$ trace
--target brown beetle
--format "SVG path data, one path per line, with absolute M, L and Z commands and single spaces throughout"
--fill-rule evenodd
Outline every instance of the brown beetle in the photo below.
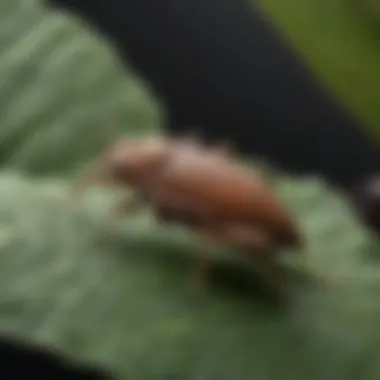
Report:
M 122 203 L 115 209 L 120 215 L 145 204 L 151 206 L 158 219 L 167 222 L 180 222 L 202 236 L 209 241 L 244 249 L 260 266 L 266 279 L 278 290 L 283 290 L 283 285 L 276 271 L 274 255 L 278 248 L 287 247 L 300 248 L 301 240 L 297 225 L 269 186 L 261 176 L 256 176 L 241 166 L 233 154 L 224 146 L 209 148 L 202 145 L 198 140 L 191 138 L 176 140 L 161 138 L 150 139 L 128 140 L 115 144 L 102 156 L 101 163 L 77 190 L 81 192 L 88 187 L 96 183 L 121 187 L 129 186 L 135 189 L 137 197 Z M 211 261 L 204 259 L 194 277 L 199 285 Z

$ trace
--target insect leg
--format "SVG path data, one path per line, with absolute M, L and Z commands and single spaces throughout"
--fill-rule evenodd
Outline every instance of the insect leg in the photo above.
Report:
M 280 268 L 274 258 L 270 240 L 263 232 L 256 228 L 252 228 L 252 226 L 230 226 L 229 228 L 225 228 L 226 237 L 230 239 L 229 243 L 254 251 L 252 257 L 257 264 L 258 271 L 263 282 L 278 296 L 282 298 L 287 297 L 287 285 L 284 280 L 283 274 L 281 273 Z
M 116 219 L 118 219 L 122 217 L 127 215 L 130 216 L 135 214 L 140 211 L 145 205 L 143 201 L 140 197 L 134 196 L 130 197 L 126 197 L 114 205 L 114 206 L 111 210 L 111 215 Z
M 239 229 L 218 225 L 215 226 L 215 222 L 208 221 L 208 222 L 199 226 L 193 226 L 193 228 L 197 233 L 203 237 L 203 241 L 208 245 L 213 244 L 235 244 L 237 239 L 241 244 L 241 232 Z M 194 270 L 192 271 L 190 281 L 190 291 L 193 296 L 197 297 L 205 286 L 206 283 L 214 266 L 214 260 L 208 255 L 202 252 L 202 256 L 197 262 Z M 249 239 L 252 237 L 244 234 L 244 239 Z
M 238 224 L 223 224 L 212 231 L 210 231 L 213 235 L 215 240 L 221 243 L 239 247 L 252 249 L 259 250 L 266 250 L 270 246 L 270 242 L 267 235 L 257 228 L 250 225 Z
M 95 186 L 99 186 L 112 187 L 113 185 L 109 179 L 107 175 L 107 171 L 105 169 L 102 165 L 98 163 L 98 164 L 94 166 L 76 181 L 73 186 L 69 192 L 68 196 L 65 203 L 69 205 L 73 203 L 89 188 Z
M 202 251 L 203 257 L 197 260 L 195 268 L 192 270 L 189 283 L 190 293 L 194 298 L 198 298 L 203 290 L 213 268 L 214 264 L 214 260 L 208 255 L 206 255 Z
M 270 252 L 256 252 L 255 255 L 255 261 L 258 265 L 256 266 L 260 273 L 260 276 L 264 284 L 268 286 L 268 289 L 274 293 L 280 300 L 287 300 L 289 296 L 288 285 L 285 280 L 284 275 L 281 271 L 279 266 L 277 262 L 273 260 L 273 255 L 270 254 Z
M 237 247 L 247 249 L 254 251 L 252 257 L 255 262 L 261 278 L 265 284 L 279 296 L 283 298 L 287 296 L 286 286 L 287 287 L 279 267 L 275 261 L 270 251 L 271 247 L 270 240 L 267 235 L 257 228 L 249 225 L 229 224 L 225 224 L 215 228 L 208 230 L 208 234 L 212 236 L 215 241 Z
M 188 227 L 201 235 L 206 236 L 203 232 L 204 221 L 208 219 L 208 210 L 201 206 L 190 197 L 190 200 L 187 195 L 170 190 L 163 186 L 157 186 L 155 191 L 151 193 L 148 197 L 155 213 L 156 217 L 163 222 L 177 222 Z M 196 269 L 192 272 L 190 282 L 190 292 L 193 296 L 197 297 L 202 289 L 205 279 L 208 275 L 212 266 L 212 261 L 210 257 L 202 257 L 197 263 Z M 211 241 L 208 235 L 206 241 Z
M 97 240 L 99 244 L 103 244 L 108 241 L 113 240 L 112 237 L 114 229 L 113 228 L 122 217 L 127 215 L 129 216 L 134 214 L 141 210 L 145 205 L 142 199 L 136 196 L 133 197 L 123 198 L 111 208 L 110 213 L 110 217 L 104 224 L 101 230 L 99 240 Z
M 186 226 L 205 237 L 203 240 L 210 246 L 210 237 L 203 232 L 202 228 L 198 228 L 200 220 L 202 220 L 202 216 L 189 213 L 186 209 L 182 209 L 179 207 L 157 207 L 156 205 L 155 211 L 160 220 L 167 222 L 178 222 Z M 201 258 L 197 260 L 195 269 L 192 270 L 190 277 L 189 285 L 191 294 L 194 298 L 198 298 L 213 266 L 213 259 L 203 251 L 201 253 Z M 180 205 L 179 201 L 176 206 Z

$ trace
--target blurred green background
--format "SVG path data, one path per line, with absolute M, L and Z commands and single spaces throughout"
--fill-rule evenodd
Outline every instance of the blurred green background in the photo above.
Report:
M 279 178 L 278 193 L 295 213 L 307 238 L 307 246 L 302 255 L 284 255 L 283 262 L 294 288 L 294 300 L 287 309 L 276 308 L 256 291 L 254 269 L 218 248 L 205 248 L 197 238 L 186 231 L 158 226 L 147 211 L 114 227 L 114 239 L 106 246 L 96 245 L 96 237 L 109 220 L 108 211 L 116 196 L 100 189 L 90 191 L 74 209 L 61 207 L 75 174 L 102 149 L 111 134 L 128 135 L 159 133 L 161 115 L 159 105 L 143 82 L 122 66 L 111 47 L 79 21 L 44 7 L 43 3 L 29 0 L 2 0 L 0 7 L 0 200 L 0 331 L 55 346 L 76 358 L 101 363 L 114 371 L 120 379 L 155 380 L 183 379 L 252 380 L 303 379 L 330 380 L 378 380 L 380 375 L 380 269 L 378 245 L 359 224 L 344 199 L 315 178 L 296 181 L 290 178 Z M 267 13 L 331 90 L 366 120 L 374 136 L 379 129 L 380 51 L 375 19 L 369 24 L 365 22 L 366 8 L 347 0 L 261 0 Z M 195 304 L 188 296 L 188 279 L 197 259 L 205 251 L 220 257 L 220 266 L 205 291 L 203 302 Z M 323 276 L 326 286 L 317 286 L 312 279 Z
M 293 45 L 326 88 L 347 107 L 363 120 L 374 138 L 380 140 L 380 109 L 378 105 L 380 86 L 380 2 L 375 0 L 258 0 L 271 21 L 276 25 L 285 38 Z

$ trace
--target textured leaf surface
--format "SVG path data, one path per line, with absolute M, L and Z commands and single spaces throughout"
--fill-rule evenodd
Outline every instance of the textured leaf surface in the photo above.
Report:
M 342 210 L 341 202 L 327 192 L 324 204 L 320 200 L 323 190 L 307 184 L 292 184 L 292 196 L 281 190 L 291 205 L 295 201 L 295 209 L 309 238 L 308 259 L 308 276 L 324 274 L 329 284 L 322 288 L 294 281 L 295 300 L 287 310 L 276 309 L 255 291 L 254 268 L 222 260 L 207 289 L 202 303 L 194 303 L 187 291 L 189 276 L 201 247 L 196 238 L 179 229 L 173 239 L 173 230 L 156 225 L 147 213 L 126 221 L 116 229 L 112 240 L 106 245 L 99 245 L 97 236 L 107 222 L 107 211 L 114 198 L 111 194 L 99 191 L 90 192 L 75 209 L 65 209 L 61 203 L 67 191 L 67 184 L 61 181 L 36 181 L 11 173 L 3 173 L 0 182 L 1 205 L 0 236 L 1 252 L 0 321 L 1 329 L 56 345 L 70 354 L 105 363 L 126 377 L 139 379 L 196 378 L 249 379 L 303 378 L 308 370 L 312 379 L 347 379 L 355 371 L 367 371 L 377 362 L 379 335 L 378 269 L 368 266 L 371 254 L 376 252 L 350 215 Z M 315 212 L 304 210 L 314 204 L 319 206 Z M 377 372 L 361 378 L 376 379 Z M 334 215 L 326 222 L 326 214 Z
M 159 117 L 157 107 L 130 73 L 123 74 L 108 48 L 67 18 L 51 14 L 34 2 L 6 0 L 0 18 L 0 95 L 0 150 L 3 167 L 0 178 L 0 330 L 51 344 L 76 357 L 103 363 L 113 369 L 121 379 L 204 379 L 233 380 L 312 379 L 321 380 L 378 379 L 380 371 L 379 287 L 380 283 L 379 248 L 360 226 L 343 200 L 316 180 L 297 182 L 281 178 L 277 190 L 297 216 L 307 237 L 308 245 L 303 255 L 284 255 L 284 265 L 294 286 L 294 300 L 287 309 L 275 308 L 258 292 L 254 268 L 220 248 L 206 249 L 196 237 L 178 228 L 165 228 L 156 224 L 148 211 L 113 226 L 114 235 L 107 244 L 99 245 L 98 236 L 106 225 L 110 228 L 108 210 L 115 196 L 101 190 L 89 192 L 76 208 L 66 209 L 62 203 L 72 180 L 64 179 L 60 172 L 75 169 L 75 164 L 93 156 L 104 143 L 104 124 L 116 114 L 116 122 L 127 134 L 152 132 Z M 216 254 L 220 263 L 206 290 L 201 303 L 195 303 L 188 295 L 188 279 L 199 254 Z M 27 168 L 31 174 L 43 173 L 51 175 L 45 179 L 26 175 Z M 324 279 L 324 285 L 317 286 L 313 278 Z

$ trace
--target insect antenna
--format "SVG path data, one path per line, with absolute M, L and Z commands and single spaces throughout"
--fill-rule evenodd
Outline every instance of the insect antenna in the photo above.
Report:
M 231 142 L 223 141 L 218 143 L 211 149 L 216 153 L 226 157 L 235 157 L 237 156 L 236 151 L 234 146 Z
M 69 193 L 65 203 L 71 204 L 80 198 L 84 194 L 86 190 L 97 185 L 104 186 L 108 185 L 109 183 L 106 172 L 101 164 L 98 164 L 94 166 L 82 176 L 80 176 L 78 181 L 75 181 L 73 187 L 69 191 Z
M 251 158 L 247 160 L 247 164 L 259 175 L 268 183 L 272 185 L 276 183 L 279 176 L 279 173 L 277 169 L 267 161 L 261 158 Z
M 107 186 L 111 184 L 109 177 L 107 168 L 105 164 L 101 158 L 100 162 L 99 160 L 87 171 L 76 180 L 70 190 L 65 202 L 67 204 L 71 204 L 78 200 L 90 187 L 99 186 Z M 103 148 L 102 152 L 100 154 L 102 158 L 105 156 L 110 146 L 112 146 L 117 140 L 117 129 L 114 123 L 106 123 L 112 125 L 108 128 L 103 128 L 102 130 L 101 137 Z
M 183 144 L 197 146 L 199 147 L 203 145 L 202 136 L 202 135 L 199 128 L 192 127 L 187 133 L 178 139 L 178 142 Z
M 91 187 L 99 185 L 105 186 L 110 184 L 109 177 L 107 174 L 107 169 L 102 161 L 98 162 L 94 165 L 83 175 L 76 181 L 70 191 L 65 203 L 70 204 L 77 200 L 81 197 L 85 191 Z M 119 123 L 117 122 L 117 118 L 113 115 L 108 115 L 104 117 L 105 127 L 100 130 L 101 132 L 99 136 L 98 136 L 102 146 L 102 152 L 99 154 L 103 157 L 107 153 L 108 149 L 114 145 L 118 140 L 118 136 L 120 133 Z

